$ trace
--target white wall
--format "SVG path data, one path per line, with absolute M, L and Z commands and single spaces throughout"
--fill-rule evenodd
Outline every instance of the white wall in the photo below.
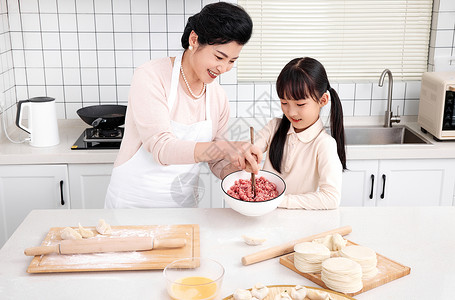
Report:
M 0 0 L 1 31 L 0 36 L 2 70 L 0 83 L 10 112 L 9 123 L 12 123 L 16 101 L 36 96 L 47 95 L 56 98 L 59 118 L 78 118 L 75 111 L 80 107 L 98 104 L 113 103 L 126 104 L 133 69 L 149 59 L 173 55 L 181 50 L 180 38 L 187 18 L 200 10 L 202 6 L 212 1 L 190 0 L 22 0 Z M 273 83 L 238 83 L 235 69 L 221 76 L 220 82 L 227 92 L 231 105 L 231 115 L 235 117 L 270 117 L 281 114 Z M 344 82 L 332 84 L 339 93 L 346 116 L 370 116 L 383 115 L 386 105 L 387 87 L 381 88 L 374 82 Z M 454 56 L 455 0 L 435 0 L 429 64 L 429 71 L 435 68 L 433 56 Z M 399 105 L 401 115 L 417 115 L 420 89 L 420 81 L 394 82 L 394 113 Z

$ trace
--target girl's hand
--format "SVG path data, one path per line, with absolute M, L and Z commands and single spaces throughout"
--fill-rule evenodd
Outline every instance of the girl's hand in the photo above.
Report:
M 259 165 L 262 160 L 262 153 L 259 148 L 252 144 L 247 142 L 220 141 L 217 141 L 218 145 L 222 150 L 224 154 L 224 158 L 229 161 L 237 168 L 253 173 L 257 174 L 259 170 Z

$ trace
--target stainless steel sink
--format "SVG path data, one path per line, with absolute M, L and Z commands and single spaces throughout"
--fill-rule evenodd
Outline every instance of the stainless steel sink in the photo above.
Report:
M 405 126 L 397 126 L 395 127 L 345 127 L 345 135 L 346 139 L 345 141 L 346 145 L 379 145 L 402 144 L 432 144 L 419 136 L 419 135 L 409 128 Z

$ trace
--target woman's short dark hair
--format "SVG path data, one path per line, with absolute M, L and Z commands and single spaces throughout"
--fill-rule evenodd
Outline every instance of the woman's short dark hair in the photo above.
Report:
M 214 3 L 206 5 L 200 12 L 190 17 L 185 27 L 181 40 L 182 48 L 187 49 L 189 45 L 189 38 L 190 34 L 193 30 L 198 36 L 198 43 L 201 45 L 225 44 L 234 41 L 241 45 L 246 44 L 251 37 L 253 24 L 251 19 L 247 12 L 241 7 L 234 4 L 223 2 Z

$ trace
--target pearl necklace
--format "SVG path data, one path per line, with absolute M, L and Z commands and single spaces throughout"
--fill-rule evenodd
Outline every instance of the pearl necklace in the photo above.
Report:
M 195 95 L 191 89 L 189 84 L 184 73 L 183 67 L 182 64 L 180 68 L 182 76 L 190 93 L 194 98 L 198 99 L 202 97 L 206 90 L 206 84 L 204 83 L 201 93 L 199 95 Z

